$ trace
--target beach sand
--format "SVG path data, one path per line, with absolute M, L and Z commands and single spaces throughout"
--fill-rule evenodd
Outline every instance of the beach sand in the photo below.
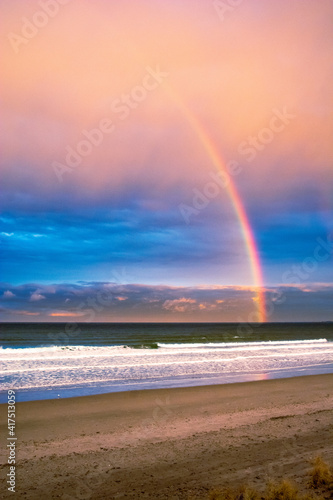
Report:
M 8 492 L 4 477 L 8 471 L 7 452 L 2 445 L 2 471 L 1 498 L 49 499 L 107 499 L 130 498 L 171 499 L 206 498 L 209 490 L 216 487 L 249 483 L 262 488 L 269 478 L 278 479 L 287 476 L 301 485 L 309 467 L 309 460 L 318 455 L 333 464 L 333 374 L 235 384 L 127 392 L 65 399 L 18 403 L 16 420 L 17 434 L 16 494 Z M 6 405 L 0 405 L 2 443 L 6 443 Z

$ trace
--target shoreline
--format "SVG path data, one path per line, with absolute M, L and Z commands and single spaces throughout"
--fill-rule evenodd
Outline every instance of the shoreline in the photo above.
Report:
M 48 403 L 55 401 L 73 402 L 75 401 L 84 400 L 88 402 L 88 399 L 96 403 L 100 399 L 114 398 L 113 397 L 122 399 L 135 394 L 136 396 L 139 394 L 141 398 L 144 394 L 149 393 L 158 395 L 160 391 L 170 392 L 176 394 L 185 391 L 191 392 L 196 390 L 206 392 L 211 388 L 219 390 L 223 390 L 224 387 L 235 387 L 239 386 L 246 387 L 247 385 L 251 386 L 255 384 L 267 384 L 279 381 L 308 380 L 315 379 L 315 377 L 333 377 L 333 372 L 326 373 L 298 375 L 272 378 L 263 378 L 255 380 L 247 380 L 236 382 L 228 382 L 222 383 L 194 385 L 188 386 L 166 387 L 161 387 L 129 390 L 108 392 L 98 394 L 79 395 L 71 397 L 66 397 L 58 399 L 53 398 L 47 399 L 41 399 L 22 401 L 18 401 L 18 404 L 22 405 L 26 405 L 43 402 Z M 1 412 L 1 408 L 7 405 L 6 403 L 0 403 L 0 414 Z M 2 391 L 2 394 L 7 394 L 7 391 Z M 20 389 L 15 392 L 19 393 Z M 55 393 L 58 389 L 54 389 Z
M 204 387 L 256 382 L 256 381 L 275 380 L 290 378 L 295 378 L 320 375 L 333 374 L 333 370 L 332 366 L 314 365 L 311 368 L 291 369 L 280 370 L 262 373 L 237 373 L 224 375 L 225 380 L 221 383 L 221 376 L 215 376 L 207 377 L 171 379 L 155 381 L 133 383 L 117 385 L 114 384 L 97 386 L 93 387 L 89 386 L 79 387 L 57 387 L 42 389 L 38 388 L 26 389 L 17 389 L 13 388 L 16 392 L 18 402 L 30 402 L 34 401 L 67 399 L 90 396 L 98 396 L 118 393 L 165 389 L 182 389 L 193 387 Z M 6 404 L 7 398 L 7 391 L 0 391 L 0 404 Z
M 131 498 L 188 498 L 189 493 L 195 498 L 206 498 L 209 489 L 218 486 L 248 482 L 259 485 L 271 477 L 277 479 L 291 473 L 292 479 L 298 483 L 309 466 L 309 460 L 319 454 L 332 463 L 333 374 L 328 374 L 229 384 L 121 392 L 54 400 L 42 400 L 17 403 L 16 419 L 17 433 L 17 491 L 28 499 L 46 498 L 55 499 L 67 494 L 79 499 L 77 488 L 87 491 L 86 499 Z M 0 408 L 2 432 L 6 432 L 6 404 L 1 404 Z M 3 458 L 6 463 L 6 451 Z

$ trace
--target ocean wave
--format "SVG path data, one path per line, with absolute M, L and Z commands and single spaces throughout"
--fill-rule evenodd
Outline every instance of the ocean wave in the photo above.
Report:
M 124 349 L 133 349 L 137 350 L 144 349 L 176 349 L 227 348 L 252 347 L 258 347 L 283 346 L 309 344 L 315 344 L 326 343 L 329 341 L 325 338 L 319 339 L 291 340 L 270 341 L 230 342 L 215 342 L 193 343 L 189 342 L 185 343 L 167 343 L 155 342 L 143 343 L 136 345 L 88 345 L 56 345 L 39 347 L 16 347 L 18 348 L 0 346 L 1 354 L 6 354 L 22 352 L 26 354 L 33 353 L 53 353 L 73 351 L 78 352 L 86 351 L 97 352 L 105 349 L 116 352 L 123 352 Z
M 293 341 L 289 340 L 273 341 L 263 341 L 241 342 L 232 342 L 198 343 L 177 343 L 173 344 L 165 343 L 157 343 L 158 347 L 161 348 L 183 349 L 188 348 L 228 348 L 243 347 L 250 346 L 248 347 L 259 346 L 271 346 L 280 345 L 278 346 L 287 345 L 312 344 L 325 343 L 329 341 L 324 338 L 320 339 L 316 339 L 298 340 Z
M 0 374 L 3 380 L 3 388 L 31 389 L 74 386 L 79 387 L 102 383 L 114 384 L 149 383 L 155 380 L 166 381 L 214 376 L 222 383 L 229 377 L 241 374 L 266 374 L 291 370 L 309 370 L 316 366 L 320 370 L 333 370 L 333 343 L 323 339 L 288 341 L 182 343 L 155 343 L 158 348 L 152 347 L 152 343 L 139 345 L 134 348 L 125 345 L 117 346 L 55 346 L 30 348 L 7 348 L 1 350 L 2 365 Z

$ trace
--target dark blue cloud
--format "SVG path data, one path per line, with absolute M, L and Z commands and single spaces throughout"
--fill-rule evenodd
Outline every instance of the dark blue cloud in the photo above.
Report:
M 6 258 L 6 265 L 3 270 L 3 279 L 18 283 L 34 280 L 45 281 L 64 279 L 96 279 L 95 273 L 99 270 L 98 278 L 102 278 L 105 266 L 138 266 L 156 274 L 156 281 L 159 282 L 158 269 L 175 277 L 185 267 L 190 274 L 192 266 L 198 266 L 202 272 L 198 282 L 206 282 L 206 272 L 208 281 L 216 272 L 210 268 L 232 263 L 236 264 L 244 249 L 240 234 L 234 230 L 235 218 L 228 206 L 221 208 L 220 204 L 212 203 L 193 217 L 188 225 L 179 211 L 179 203 L 187 200 L 184 193 L 180 195 L 179 191 L 170 192 L 163 198 L 148 194 L 138 189 L 136 193 L 127 190 L 116 200 L 102 196 L 90 204 L 88 199 L 86 204 L 72 200 L 73 206 L 68 206 L 68 197 L 66 203 L 53 206 L 54 200 L 44 200 L 45 207 L 43 211 L 27 198 L 22 197 L 16 208 L 4 211 L 1 218 L 1 239 Z
M 41 173 L 41 178 L 33 177 L 28 167 L 14 166 L 14 171 L 5 175 L 1 197 L 2 211 L 0 234 L 3 252 L 2 267 L 2 279 L 17 283 L 32 281 L 47 282 L 63 280 L 94 279 L 104 280 L 118 266 L 126 266 L 130 269 L 133 281 L 176 284 L 211 283 L 252 283 L 252 276 L 239 224 L 226 190 L 222 190 L 204 209 L 192 216 L 188 225 L 179 210 L 180 203 L 191 207 L 193 202 L 193 188 L 201 190 L 209 179 L 208 174 L 202 177 L 203 184 L 178 184 L 162 193 L 153 175 L 130 182 L 121 188 L 107 184 L 96 193 L 87 187 L 77 186 L 74 172 L 62 186 L 48 179 L 48 174 Z M 285 186 L 285 191 L 270 189 L 259 198 L 253 188 L 246 185 L 247 172 L 236 178 L 258 245 L 267 284 L 280 283 L 282 274 L 293 264 L 301 264 L 305 258 L 312 255 L 318 237 L 325 238 L 329 229 L 328 220 L 333 225 L 332 213 L 328 208 L 324 215 L 320 202 L 319 187 L 306 178 L 299 185 Z M 322 262 L 312 281 L 333 281 L 333 268 L 329 260 Z

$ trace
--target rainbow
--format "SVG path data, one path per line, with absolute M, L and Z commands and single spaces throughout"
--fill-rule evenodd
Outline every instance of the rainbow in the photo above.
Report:
M 218 172 L 222 172 L 229 180 L 226 189 L 231 200 L 234 210 L 239 221 L 249 260 L 256 293 L 255 301 L 257 306 L 258 322 L 266 322 L 266 316 L 265 297 L 263 277 L 260 259 L 255 237 L 243 204 L 234 182 L 228 171 L 216 145 L 194 113 L 184 104 L 184 102 L 170 86 L 164 83 L 164 86 L 167 92 L 175 102 L 199 140 L 215 168 Z

